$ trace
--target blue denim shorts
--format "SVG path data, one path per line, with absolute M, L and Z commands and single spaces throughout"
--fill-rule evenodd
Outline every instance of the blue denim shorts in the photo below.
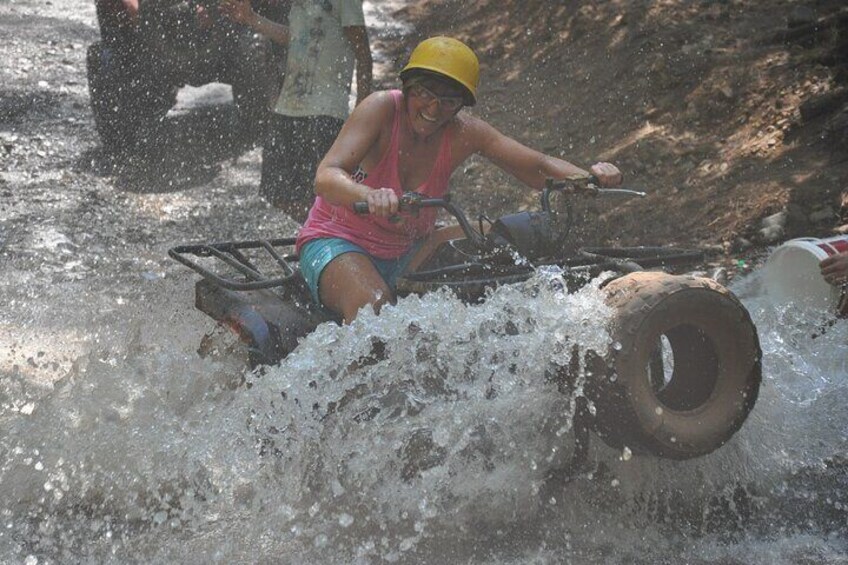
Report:
M 382 259 L 371 256 L 364 248 L 341 238 L 319 238 L 308 241 L 301 247 L 299 257 L 299 266 L 308 286 L 313 299 L 316 303 L 320 304 L 318 285 L 321 273 L 330 262 L 340 255 L 351 252 L 360 253 L 369 258 L 390 289 L 395 290 L 398 277 L 404 272 L 415 253 L 420 248 L 421 242 L 417 243 L 403 255 L 394 259 Z

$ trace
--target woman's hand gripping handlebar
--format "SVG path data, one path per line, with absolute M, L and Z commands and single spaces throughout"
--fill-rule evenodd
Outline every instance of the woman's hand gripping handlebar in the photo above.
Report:
M 416 215 L 421 208 L 442 208 L 450 214 L 457 220 L 467 239 L 482 247 L 485 243 L 485 238 L 481 232 L 473 228 L 462 210 L 451 203 L 448 194 L 443 198 L 426 198 L 419 193 L 409 192 L 403 194 L 398 200 L 397 211 Z M 353 203 L 353 211 L 358 214 L 367 214 L 371 213 L 368 201 L 361 201 Z

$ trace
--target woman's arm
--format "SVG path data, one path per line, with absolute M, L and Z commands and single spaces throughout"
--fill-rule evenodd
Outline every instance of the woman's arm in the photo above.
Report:
M 371 95 L 355 108 L 344 125 L 332 146 L 317 168 L 315 183 L 315 193 L 332 204 L 351 208 L 354 202 L 368 201 L 370 213 L 386 216 L 397 211 L 397 197 L 391 189 L 372 189 L 365 185 L 353 181 L 351 174 L 374 146 L 378 144 L 384 124 L 392 122 L 394 108 L 394 103 L 389 92 L 378 92 Z
M 611 187 L 621 185 L 622 176 L 618 168 L 609 163 L 597 163 L 588 171 L 560 158 L 549 156 L 528 147 L 506 136 L 484 121 L 470 116 L 464 116 L 461 121 L 460 130 L 461 143 L 465 145 L 465 153 L 479 153 L 518 179 L 531 188 L 542 189 L 547 178 L 563 179 L 574 176 L 586 177 L 592 174 L 596 176 L 602 186 Z
M 219 4 L 220 11 L 232 20 L 251 28 L 258 33 L 268 38 L 272 41 L 279 44 L 287 45 L 290 37 L 288 27 L 261 16 L 254 11 L 249 0 L 221 0 Z

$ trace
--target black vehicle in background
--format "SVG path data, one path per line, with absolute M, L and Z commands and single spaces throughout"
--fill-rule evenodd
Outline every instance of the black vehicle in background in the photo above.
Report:
M 251 140 L 256 140 L 269 111 L 269 106 L 282 81 L 285 52 L 245 27 L 230 21 L 217 11 L 218 0 L 95 0 L 101 40 L 88 47 L 87 72 L 91 103 L 97 130 L 106 151 L 113 154 L 134 148 L 146 138 L 150 128 L 175 105 L 177 90 L 186 85 L 198 86 L 212 82 L 231 84 L 239 132 Z M 288 0 L 253 0 L 254 8 L 265 16 L 283 22 L 288 8 Z

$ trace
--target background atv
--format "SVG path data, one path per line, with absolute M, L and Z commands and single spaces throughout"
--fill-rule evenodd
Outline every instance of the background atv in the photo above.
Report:
M 89 47 L 87 55 L 87 72 L 92 110 L 97 130 L 106 152 L 113 154 L 131 149 L 144 140 L 151 129 L 175 103 L 177 91 L 185 85 L 197 86 L 212 82 L 232 84 L 239 133 L 244 135 L 246 141 L 255 141 L 261 130 L 273 96 L 278 93 L 282 80 L 285 51 L 246 28 L 230 21 L 217 11 L 217 0 L 95 0 L 101 40 Z M 288 0 L 254 0 L 255 10 L 278 22 L 284 18 L 288 7 Z

